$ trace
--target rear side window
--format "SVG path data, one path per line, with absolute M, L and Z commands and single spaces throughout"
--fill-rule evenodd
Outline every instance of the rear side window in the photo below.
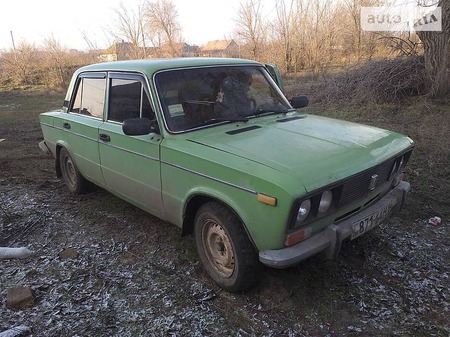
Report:
M 96 78 L 84 77 L 84 76 L 80 78 L 75 96 L 71 109 L 68 111 L 72 113 L 77 113 L 102 119 L 103 115 L 105 98 L 106 82 L 106 78 L 94 77 Z
M 110 90 L 108 112 L 108 121 L 122 122 L 126 119 L 143 117 L 152 120 L 156 118 L 151 107 L 148 96 L 141 81 L 137 79 L 131 79 L 123 78 L 124 74 L 117 78 L 110 78 Z

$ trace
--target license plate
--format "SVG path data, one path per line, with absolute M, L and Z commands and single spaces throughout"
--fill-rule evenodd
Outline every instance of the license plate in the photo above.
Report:
M 368 216 L 352 223 L 352 229 L 351 240 L 356 238 L 365 233 L 371 229 L 379 225 L 383 220 L 387 218 L 392 208 L 392 204 L 388 204 L 374 212 Z

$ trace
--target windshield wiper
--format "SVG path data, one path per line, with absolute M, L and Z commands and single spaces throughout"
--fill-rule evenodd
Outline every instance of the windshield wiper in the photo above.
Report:
M 209 125 L 217 123 L 226 122 L 248 122 L 249 120 L 249 119 L 245 117 L 242 117 L 238 118 L 215 118 L 209 119 L 203 122 L 203 125 Z
M 266 109 L 260 108 L 253 114 L 256 116 L 263 114 L 275 114 L 286 113 L 296 111 L 296 109 L 277 110 L 271 109 Z

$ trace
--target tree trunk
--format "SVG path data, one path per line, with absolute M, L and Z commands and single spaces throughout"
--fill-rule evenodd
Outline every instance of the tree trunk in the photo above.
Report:
M 424 46 L 424 51 L 425 65 L 430 81 L 429 87 L 430 89 L 430 94 L 434 97 L 443 97 L 450 93 L 450 0 L 440 0 L 439 5 L 442 11 L 442 31 L 418 31 L 417 33 Z

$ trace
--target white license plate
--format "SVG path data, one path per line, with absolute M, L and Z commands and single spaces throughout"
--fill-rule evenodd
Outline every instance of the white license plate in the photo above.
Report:
M 374 212 L 368 216 L 352 223 L 352 229 L 351 240 L 352 240 L 365 233 L 371 229 L 379 225 L 383 220 L 387 218 L 393 206 L 390 204 L 388 204 Z

